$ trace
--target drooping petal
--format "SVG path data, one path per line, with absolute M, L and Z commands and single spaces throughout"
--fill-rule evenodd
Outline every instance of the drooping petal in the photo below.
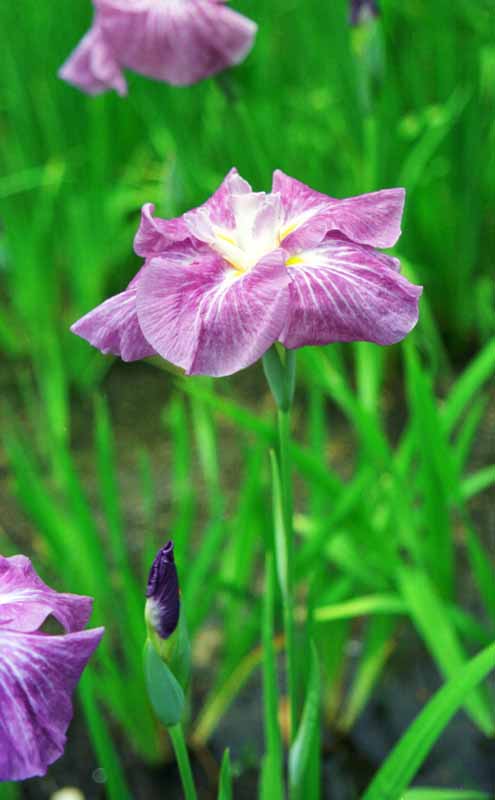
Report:
M 70 330 L 77 335 L 85 339 L 104 354 L 112 354 L 121 357 L 123 361 L 129 362 L 156 355 L 155 351 L 144 336 L 138 320 L 136 308 L 136 292 L 142 270 L 133 279 L 126 290 L 110 298 L 89 312 L 71 326 Z
M 153 203 L 147 203 L 142 208 L 140 225 L 134 239 L 134 249 L 136 254 L 144 258 L 149 258 L 164 252 L 168 247 L 189 237 L 190 233 L 182 217 L 170 219 L 163 219 L 154 216 L 154 207 Z
M 316 248 L 287 261 L 291 280 L 288 322 L 279 340 L 289 348 L 343 341 L 369 341 L 384 345 L 392 344 L 401 340 L 414 327 L 418 318 L 418 303 L 423 287 L 412 285 L 396 271 L 395 264 L 388 265 L 386 256 L 375 252 L 370 248 L 335 236 L 328 238 Z
M 400 225 L 404 205 L 405 193 L 403 189 L 387 189 L 341 200 L 329 197 L 314 191 L 307 186 L 277 170 L 273 178 L 273 190 L 280 192 L 285 217 L 281 235 L 284 248 L 291 252 L 301 251 L 317 245 L 330 231 L 339 231 L 353 241 L 375 247 L 384 248 L 391 247 L 395 244 L 401 233 Z
M 255 23 L 221 4 L 210 0 L 188 0 L 164 2 L 133 0 L 126 2 L 119 0 L 97 0 L 97 7 L 101 16 L 101 23 L 114 52 L 118 54 L 119 63 L 141 74 L 176 85 L 188 85 L 218 72 L 243 60 L 251 48 L 257 28 Z
M 5 628 L 20 632 L 32 632 L 37 630 L 49 615 L 53 615 L 68 632 L 83 630 L 89 618 L 92 608 L 92 599 L 88 597 L 56 592 L 44 583 L 35 571 L 29 559 L 21 554 L 8 558 L 0 556 L 0 629 Z
M 154 560 L 150 571 L 146 593 L 147 600 L 146 611 L 152 626 L 162 639 L 168 639 L 178 626 L 180 607 L 180 602 L 178 576 L 174 558 L 173 544 L 170 540 L 157 554 Z
M 42 634 L 22 633 L 0 629 L 0 781 L 15 781 L 45 774 L 48 766 L 62 755 L 66 740 L 66 731 L 72 717 L 71 695 L 88 661 L 98 644 L 104 631 L 100 628 L 58 636 L 46 636 Z
M 279 336 L 286 317 L 289 276 L 284 264 L 284 253 L 278 249 L 265 257 L 252 270 L 240 275 L 216 254 L 206 252 L 198 260 L 186 265 L 164 258 L 152 260 L 143 273 L 138 285 L 137 304 L 139 321 L 144 334 L 150 343 L 163 358 L 185 369 L 187 374 L 204 374 L 214 376 L 229 375 L 254 363 Z
M 126 95 L 127 91 L 126 81 L 111 48 L 106 40 L 99 24 L 95 23 L 60 69 L 58 74 L 60 78 L 90 94 L 98 94 L 110 89 L 116 90 L 121 96 Z

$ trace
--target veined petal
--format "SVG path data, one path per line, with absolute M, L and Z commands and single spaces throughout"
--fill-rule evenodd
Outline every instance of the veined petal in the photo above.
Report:
M 98 94 L 110 89 L 114 89 L 122 96 L 127 93 L 127 85 L 119 65 L 103 34 L 101 27 L 96 22 L 59 70 L 58 74 L 60 78 L 90 94 Z
M 70 330 L 77 335 L 85 339 L 104 354 L 113 354 L 128 362 L 156 355 L 155 351 L 143 335 L 138 319 L 136 309 L 136 292 L 142 270 L 133 279 L 126 290 L 110 298 L 92 310 L 72 325 Z
M 404 189 L 387 189 L 341 200 L 336 199 L 314 191 L 307 186 L 277 170 L 273 178 L 273 190 L 280 192 L 284 211 L 284 221 L 281 232 L 281 238 L 284 247 L 290 252 L 296 252 L 316 246 L 330 231 L 339 231 L 355 242 L 381 248 L 391 247 L 395 244 L 401 233 L 400 225 L 404 204 L 405 194 Z
M 188 85 L 242 61 L 251 48 L 257 28 L 255 23 L 221 4 L 207 0 L 168 0 L 164 2 L 133 0 L 124 4 L 121 0 L 98 0 L 97 5 L 105 35 L 122 65 L 142 74 L 177 85 Z
M 328 209 L 325 215 L 328 222 L 328 230 L 338 230 L 354 241 L 375 247 L 384 248 L 392 247 L 397 241 L 401 233 L 401 222 L 405 199 L 405 190 L 400 188 L 382 190 L 337 201 Z
M 89 619 L 92 608 L 92 598 L 70 594 L 59 593 L 47 586 L 36 573 L 29 559 L 21 554 L 8 558 L 0 556 L 0 629 L 5 628 L 19 632 L 32 632 L 37 630 L 49 615 L 53 615 L 67 631 L 78 631 L 83 629 Z
M 170 219 L 163 219 L 154 216 L 154 206 L 151 202 L 142 207 L 140 224 L 134 239 L 134 249 L 137 255 L 146 258 L 158 255 L 171 246 L 189 237 L 190 233 L 182 217 Z
M 386 257 L 369 248 L 338 237 L 330 237 L 315 249 L 288 260 L 288 269 L 291 279 L 289 313 L 287 324 L 280 338 L 283 344 L 289 348 L 343 341 L 370 341 L 384 346 L 402 340 L 418 320 L 418 303 L 423 287 L 413 285 L 387 264 Z
M 47 767 L 62 755 L 66 739 L 66 731 L 72 717 L 71 695 L 88 661 L 103 635 L 103 628 L 58 636 L 48 636 L 32 633 L 22 633 L 0 629 L 0 781 L 15 781 L 45 774 Z
M 138 286 L 137 303 L 139 321 L 145 336 L 162 357 L 183 368 L 187 374 L 204 374 L 214 376 L 229 375 L 254 363 L 280 335 L 286 317 L 289 276 L 284 264 L 284 253 L 278 250 L 264 257 L 255 267 L 243 274 L 236 273 L 223 259 L 214 254 L 205 254 L 189 265 L 179 264 L 164 258 L 152 260 L 144 272 Z

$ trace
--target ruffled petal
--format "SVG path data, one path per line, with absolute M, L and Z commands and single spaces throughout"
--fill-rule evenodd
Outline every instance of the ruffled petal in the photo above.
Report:
M 204 374 L 214 376 L 229 375 L 254 363 L 279 336 L 286 318 L 289 276 L 284 266 L 284 253 L 278 249 L 265 257 L 252 270 L 240 275 L 218 256 L 207 252 L 189 265 L 178 263 L 166 258 L 152 260 L 144 272 L 138 286 L 137 303 L 139 321 L 145 336 L 163 358 L 183 368 L 187 374 Z
M 284 211 L 284 222 L 281 233 L 282 245 L 290 252 L 296 252 L 316 246 L 330 231 L 339 231 L 354 242 L 381 248 L 391 247 L 395 244 L 401 233 L 400 223 L 403 211 L 405 195 L 404 189 L 388 189 L 341 200 L 336 199 L 314 191 L 304 184 L 276 170 L 273 179 L 273 190 L 280 192 Z
M 109 354 L 120 356 L 123 361 L 129 362 L 156 355 L 154 348 L 150 345 L 144 336 L 139 323 L 136 310 L 136 291 L 143 269 L 133 279 L 126 290 L 110 298 L 88 313 L 71 326 L 70 330 L 77 335 L 86 340 L 104 354 Z
M 98 644 L 104 631 L 100 628 L 59 636 L 49 636 L 0 630 L 0 781 L 15 781 L 45 774 L 48 766 L 62 755 L 66 740 L 66 731 L 72 717 L 71 695 L 88 661 Z
M 119 0 L 98 0 L 97 6 L 106 37 L 118 57 L 119 63 L 141 74 L 176 85 L 188 85 L 214 74 L 243 60 L 252 46 L 257 27 L 251 20 L 212 0 L 188 0 L 184 2 L 157 2 L 153 0 L 123 2 Z
M 289 312 L 287 324 L 280 338 L 283 344 L 290 348 L 344 341 L 370 341 L 384 346 L 400 341 L 416 324 L 418 317 L 418 303 L 423 287 L 412 285 L 397 272 L 395 263 L 389 265 L 387 256 L 374 252 L 371 248 L 353 243 L 339 237 L 330 237 L 315 249 L 287 261 L 291 280 Z
M 114 89 L 122 96 L 127 94 L 127 85 L 119 65 L 103 34 L 101 27 L 96 22 L 92 28 L 88 31 L 79 44 L 60 69 L 58 73 L 59 77 L 80 89 L 90 94 L 98 94 L 110 89 Z
M 140 224 L 134 239 L 134 249 L 136 254 L 144 258 L 149 258 L 158 255 L 171 246 L 189 237 L 190 233 L 182 217 L 170 219 L 163 219 L 153 216 L 155 206 L 151 203 L 147 203 L 142 207 Z
M 92 608 L 92 598 L 70 594 L 58 593 L 45 584 L 37 574 L 28 558 L 22 555 L 18 555 L 8 558 L 0 556 L 0 629 L 5 628 L 19 632 L 32 632 L 37 630 L 49 615 L 53 615 L 68 632 L 83 630 L 89 618 Z
M 235 229 L 236 223 L 232 202 L 233 195 L 238 196 L 246 195 L 252 192 L 251 186 L 239 174 L 236 168 L 232 168 L 214 193 L 204 204 L 185 213 L 183 217 L 184 223 L 192 236 L 201 241 L 211 244 L 216 239 L 215 227 L 231 231 Z

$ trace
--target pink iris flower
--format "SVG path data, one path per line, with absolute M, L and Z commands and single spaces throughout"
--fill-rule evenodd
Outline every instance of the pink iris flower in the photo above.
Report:
M 45 774 L 48 766 L 62 755 L 66 740 L 66 731 L 72 717 L 71 695 L 88 661 L 103 635 L 103 628 L 83 630 L 90 616 L 92 604 L 91 598 L 69 594 L 60 594 L 48 587 L 37 575 L 28 558 L 19 555 L 10 558 L 0 557 L 0 781 L 15 781 Z M 49 614 L 54 616 L 67 632 L 65 635 L 47 635 L 39 630 Z
M 93 24 L 59 72 L 61 78 L 90 94 L 97 94 L 112 88 L 122 96 L 128 92 L 122 69 L 127 68 L 149 77 L 176 85 L 192 84 L 242 61 L 252 46 L 257 27 L 254 22 L 226 7 L 223 0 L 93 0 L 95 11 Z
M 157 354 L 185 370 L 186 374 L 229 375 L 254 363 L 277 340 L 288 348 L 361 340 L 388 345 L 402 340 L 418 320 L 418 300 L 423 288 L 412 284 L 399 274 L 399 260 L 374 249 L 392 247 L 399 237 L 405 190 L 391 189 L 339 200 L 317 192 L 280 171 L 274 172 L 272 193 L 254 192 L 234 168 L 208 202 L 176 219 L 164 220 L 154 216 L 152 204 L 143 207 L 140 227 L 135 238 L 135 251 L 146 261 L 126 290 L 104 302 L 73 325 L 72 330 L 102 351 L 130 361 Z

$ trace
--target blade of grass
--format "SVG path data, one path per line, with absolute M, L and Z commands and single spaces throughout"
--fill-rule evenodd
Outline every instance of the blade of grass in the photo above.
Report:
M 395 800 L 402 795 L 430 752 L 437 739 L 466 698 L 475 688 L 495 667 L 495 644 L 492 644 L 463 665 L 454 677 L 449 680 L 433 697 L 419 714 L 382 765 L 364 794 L 362 800 Z

